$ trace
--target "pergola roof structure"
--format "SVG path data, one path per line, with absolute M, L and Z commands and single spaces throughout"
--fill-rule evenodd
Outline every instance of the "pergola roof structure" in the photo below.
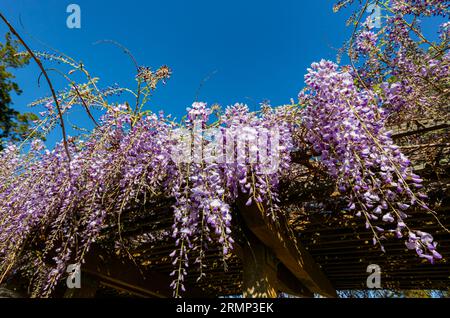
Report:
M 284 215 L 275 222 L 254 206 L 246 207 L 244 198 L 234 206 L 234 229 L 235 248 L 224 261 L 219 248 L 209 250 L 206 258 L 205 277 L 198 281 L 199 267 L 192 264 L 187 275 L 185 297 L 212 297 L 242 294 L 248 297 L 276 297 L 279 292 L 306 297 L 311 296 L 315 293 L 330 297 L 336 296 L 336 290 L 366 289 L 367 266 L 373 263 L 381 267 L 381 288 L 394 289 L 447 289 L 450 285 L 450 235 L 444 228 L 450 228 L 450 145 L 448 121 L 419 120 L 392 127 L 394 141 L 412 161 L 417 172 L 423 178 L 430 205 L 436 212 L 441 226 L 433 215 L 417 211 L 410 211 L 409 224 L 432 234 L 439 243 L 439 250 L 444 258 L 434 265 L 418 257 L 414 251 L 407 250 L 403 240 L 388 238 L 384 244 L 386 252 L 382 252 L 379 246 L 373 246 L 371 232 L 365 229 L 362 220 L 342 210 L 345 203 L 334 191 L 333 185 L 321 176 L 311 173 L 305 165 L 311 159 L 300 154 L 293 154 L 295 167 L 289 181 L 282 185 L 281 193 Z M 83 280 L 82 289 L 66 290 L 63 286 L 60 292 L 67 297 L 109 297 L 113 296 L 172 297 L 170 272 L 174 269 L 169 255 L 175 247 L 171 234 L 173 219 L 171 199 L 162 199 L 126 213 L 121 217 L 122 227 L 118 241 L 117 228 L 106 229 L 101 244 L 92 248 L 81 268 Z M 125 242 L 126 248 L 120 249 L 117 241 Z

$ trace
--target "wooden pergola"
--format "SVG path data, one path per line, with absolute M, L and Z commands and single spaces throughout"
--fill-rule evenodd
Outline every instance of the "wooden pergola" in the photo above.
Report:
M 205 277 L 197 281 L 199 269 L 192 265 L 187 276 L 185 297 L 212 297 L 242 294 L 246 297 L 276 297 L 281 292 L 301 297 L 312 297 L 315 293 L 327 297 L 336 297 L 336 290 L 366 289 L 367 267 L 370 263 L 380 265 L 382 289 L 448 289 L 450 285 L 450 235 L 436 221 L 432 215 L 412 210 L 408 223 L 432 234 L 439 243 L 439 250 L 444 259 L 435 264 L 430 264 L 416 256 L 415 251 L 408 251 L 402 239 L 388 239 L 385 243 L 386 254 L 377 246 L 372 246 L 370 232 L 364 229 L 364 222 L 342 211 L 344 201 L 335 196 L 333 186 L 320 176 L 309 173 L 304 163 L 310 159 L 302 154 L 294 154 L 295 168 L 288 184 L 282 185 L 282 200 L 285 214 L 275 222 L 254 206 L 246 206 L 244 196 L 234 207 L 234 231 L 235 247 L 224 261 L 219 247 L 209 249 L 206 259 Z M 127 247 L 127 253 L 115 253 L 116 228 L 106 229 L 104 243 L 92 248 L 81 268 L 82 285 L 81 289 L 67 289 L 62 285 L 58 291 L 60 297 L 117 297 L 126 296 L 149 297 L 172 297 L 170 272 L 174 269 L 169 254 L 174 250 L 174 242 L 170 235 L 172 222 L 171 200 L 164 199 L 125 213 L 122 217 L 123 229 L 121 236 Z M 417 171 L 424 179 L 431 203 L 443 225 L 449 229 L 450 221 L 450 151 L 448 121 L 420 120 L 393 127 L 393 137 L 404 153 L 411 158 Z

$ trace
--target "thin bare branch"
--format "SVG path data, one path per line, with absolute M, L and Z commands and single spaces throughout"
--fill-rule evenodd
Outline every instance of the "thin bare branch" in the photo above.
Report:
M 63 142 L 64 146 L 69 162 L 71 161 L 71 158 L 68 146 L 66 131 L 61 109 L 52 84 L 50 79 L 48 75 L 39 58 L 36 57 L 36 56 L 30 48 L 25 42 L 15 29 L 9 22 L 4 15 L 0 11 L 0 17 L 25 48 L 41 70 L 48 84 L 52 94 L 58 112 L 63 138 Z

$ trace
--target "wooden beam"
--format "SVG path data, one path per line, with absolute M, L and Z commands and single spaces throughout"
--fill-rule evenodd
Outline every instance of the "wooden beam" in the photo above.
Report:
M 243 255 L 243 297 L 248 298 L 275 298 L 278 296 L 277 283 L 277 269 L 270 252 L 265 245 L 261 243 L 257 238 L 250 237 L 242 249 Z
M 86 257 L 85 262 L 81 267 L 82 277 L 84 272 L 96 277 L 101 284 L 118 290 L 127 292 L 138 297 L 161 298 L 172 297 L 173 292 L 170 287 L 171 277 L 155 271 L 147 271 L 141 272 L 131 260 L 119 258 L 98 247 L 93 247 Z M 198 297 L 205 296 L 205 292 L 193 286 L 186 286 L 186 292 L 183 297 Z
M 336 291 L 330 282 L 308 252 L 297 240 L 293 232 L 289 227 L 285 219 L 280 216 L 276 222 L 273 221 L 254 204 L 246 206 L 246 199 L 243 195 L 238 200 L 238 208 L 243 219 L 250 230 L 264 245 L 268 247 L 292 274 L 308 289 L 312 292 L 317 293 L 329 297 L 337 297 Z
M 304 287 L 302 283 L 287 269 L 283 263 L 279 263 L 277 267 L 277 282 L 279 291 L 280 291 L 293 296 L 310 298 L 314 297 L 314 293 Z
M 256 267 L 260 266 L 259 264 L 267 263 L 266 267 L 262 269 L 270 273 L 266 276 L 270 278 L 267 282 L 276 289 L 277 293 L 282 292 L 293 296 L 302 297 L 314 297 L 313 293 L 308 290 L 276 257 L 273 253 L 258 240 L 248 229 L 244 224 L 245 242 L 235 243 L 233 247 L 233 253 L 239 257 L 243 265 L 243 276 L 244 284 L 243 293 L 250 297 L 249 292 L 255 281 L 257 281 L 256 277 L 253 273 L 261 269 Z M 249 244 L 261 253 L 261 246 L 264 247 L 264 258 L 260 255 L 260 261 L 255 263 L 254 257 L 256 257 Z M 271 273 L 275 270 L 275 274 Z M 241 247 L 246 245 L 246 248 Z M 259 274 L 260 278 L 263 275 Z
M 14 290 L 3 285 L 0 285 L 0 298 L 24 298 L 23 296 L 18 293 Z

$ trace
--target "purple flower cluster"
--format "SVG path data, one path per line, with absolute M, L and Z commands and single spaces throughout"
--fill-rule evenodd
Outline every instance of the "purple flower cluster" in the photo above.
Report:
M 374 244 L 378 243 L 382 246 L 381 241 L 386 231 L 393 232 L 400 238 L 407 229 L 411 234 L 418 233 L 408 228 L 405 222 L 408 217 L 407 210 L 416 205 L 428 210 L 415 190 L 421 188 L 422 179 L 413 173 L 409 161 L 393 143 L 389 133 L 384 128 L 385 117 L 383 109 L 379 108 L 375 95 L 371 92 L 357 87 L 352 76 L 347 72 L 340 71 L 337 65 L 331 62 L 323 60 L 319 63 L 313 63 L 305 79 L 308 89 L 300 94 L 300 101 L 307 106 L 303 115 L 303 124 L 307 130 L 306 138 L 329 175 L 337 181 L 337 191 L 348 199 L 348 210 L 360 217 L 364 217 L 367 227 L 373 230 Z M 422 241 L 416 241 L 418 254 L 431 260 L 441 257 L 432 246 L 432 237 L 427 235 L 427 245 Z M 380 220 L 390 227 L 391 223 L 396 224 L 395 228 L 387 230 L 372 223 Z
M 408 240 L 406 243 L 407 248 L 411 250 L 415 250 L 419 256 L 428 260 L 432 263 L 437 259 L 441 259 L 442 257 L 436 250 L 437 244 L 438 243 L 434 241 L 432 236 L 428 233 L 420 231 L 414 232 L 409 232 L 408 236 Z M 428 250 L 428 253 L 423 252 Z
M 439 117 L 448 115 L 447 112 L 448 105 L 446 97 L 442 93 L 442 89 L 444 89 L 448 80 L 450 55 L 445 55 L 439 59 L 433 58 L 428 54 L 421 55 L 420 57 L 411 58 L 405 50 L 400 50 L 392 62 L 395 66 L 391 67 L 391 75 L 395 77 L 396 81 L 388 80 L 381 83 L 380 87 L 382 91 L 382 98 L 385 110 L 389 113 L 389 121 L 394 122 L 400 117 L 404 120 L 412 120 L 420 118 L 426 118 L 426 116 Z
M 126 106 L 111 107 L 102 120 L 102 125 L 91 134 L 88 140 L 69 144 L 72 159 L 69 164 L 62 145 L 57 145 L 53 151 L 42 151 L 42 145 L 33 142 L 31 153 L 22 158 L 13 146 L 2 152 L 1 158 L 5 163 L 1 170 L 0 213 L 0 254 L 2 261 L 0 269 L 5 274 L 26 241 L 39 241 L 44 238 L 41 259 L 47 260 L 42 267 L 37 268 L 36 279 L 46 284 L 37 284 L 33 295 L 47 296 L 65 271 L 68 262 L 81 263 L 90 246 L 98 237 L 107 217 L 115 218 L 125 210 L 141 203 L 143 194 L 151 190 L 149 195 L 163 191 L 165 179 L 162 171 L 166 171 L 170 156 L 167 151 L 170 140 L 167 136 L 171 126 L 156 116 L 148 116 L 132 125 L 129 114 L 125 112 Z
M 442 24 L 438 30 L 441 42 L 427 40 L 421 28 L 421 20 L 433 15 L 448 16 L 449 3 L 445 1 L 397 0 L 386 4 L 380 3 L 379 8 L 382 13 L 382 26 L 376 34 L 369 22 L 371 15 L 365 23 L 360 24 L 350 51 L 353 65 L 352 75 L 358 80 L 357 86 L 371 89 L 379 94 L 383 108 L 389 112 L 388 124 L 396 123 L 402 120 L 418 120 L 426 116 L 435 118 L 444 116 L 448 116 L 448 98 L 444 92 L 448 89 L 449 60 L 448 45 L 448 22 Z M 411 14 L 416 18 L 411 20 Z
M 442 0 L 392 0 L 392 7 L 395 12 L 399 14 L 406 15 L 410 14 L 417 15 L 423 15 L 427 16 L 436 15 L 448 15 L 450 5 L 448 1 Z
M 368 30 L 364 30 L 366 31 L 363 31 L 359 34 L 358 35 L 356 39 L 356 47 L 358 52 L 365 54 L 367 54 L 376 48 L 377 43 L 378 39 L 377 34 L 372 31 Z
M 200 278 L 204 275 L 202 270 L 204 266 L 202 259 L 208 246 L 217 243 L 221 246 L 224 259 L 232 248 L 234 242 L 231 236 L 231 206 L 241 194 L 248 196 L 247 206 L 254 203 L 262 209 L 265 203 L 268 213 L 275 217 L 277 209 L 278 198 L 277 189 L 280 171 L 289 167 L 288 162 L 290 156 L 291 142 L 291 137 L 289 129 L 286 125 L 281 125 L 277 130 L 282 136 L 283 141 L 275 150 L 278 154 L 268 154 L 265 158 L 276 155 L 280 157 L 280 165 L 273 173 L 267 174 L 263 167 L 265 163 L 260 160 L 252 163 L 246 155 L 250 151 L 255 151 L 258 160 L 262 158 L 264 149 L 257 150 L 252 148 L 256 144 L 248 145 L 244 143 L 250 139 L 243 140 L 241 151 L 238 150 L 241 138 L 251 137 L 258 138 L 258 135 L 245 134 L 248 132 L 271 128 L 278 123 L 273 112 L 268 111 L 264 116 L 259 117 L 249 111 L 247 105 L 237 104 L 227 108 L 224 115 L 220 119 L 218 138 L 223 138 L 224 149 L 219 147 L 216 158 L 221 160 L 208 160 L 212 141 L 204 137 L 203 130 L 207 125 L 212 111 L 203 103 L 196 102 L 188 110 L 186 125 L 190 130 L 193 144 L 192 159 L 179 166 L 172 181 L 172 194 L 175 198 L 173 234 L 177 248 L 171 255 L 176 269 L 171 273 L 174 278 L 172 285 L 176 298 L 184 288 L 184 278 L 187 273 L 190 252 L 196 251 L 198 256 L 195 260 L 200 269 Z M 232 147 L 232 161 L 224 160 L 226 147 Z M 233 133 L 238 131 L 243 133 Z

